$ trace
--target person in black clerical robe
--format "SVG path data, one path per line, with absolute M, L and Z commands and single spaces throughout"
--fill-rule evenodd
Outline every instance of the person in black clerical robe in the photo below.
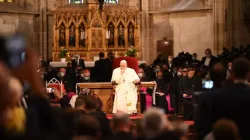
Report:
M 75 56 L 75 58 L 73 59 L 71 63 L 72 63 L 72 68 L 75 69 L 78 67 L 81 67 L 81 69 L 85 69 L 85 64 L 84 60 L 79 57 L 81 56 Z
M 67 75 L 66 70 L 65 68 L 61 68 L 59 71 L 58 76 L 57 74 L 56 79 L 60 81 L 64 84 L 64 89 L 65 87 L 66 92 L 70 92 L 74 91 L 74 82 L 73 82 L 71 77 L 69 76 L 71 75 Z
M 179 89 L 180 83 L 179 85 L 180 81 L 181 77 L 182 79 L 182 70 L 180 67 L 174 75 L 173 82 L 173 91 L 172 91 L 174 94 L 175 98 L 175 102 L 173 106 L 175 110 L 175 113 L 178 114 L 176 115 L 181 114 L 180 109 L 180 103 L 181 97 Z
M 95 63 L 91 76 L 92 74 L 92 76 L 96 81 L 97 82 L 110 82 L 109 72 L 113 70 L 110 69 L 110 65 L 106 65 L 109 63 L 105 60 L 104 56 L 105 56 L 103 52 L 100 52 L 99 55 L 99 60 L 95 61 Z
M 202 87 L 202 81 L 200 77 L 193 75 L 195 74 L 195 70 L 192 68 L 190 68 L 188 72 L 188 76 L 184 77 L 181 78 L 180 83 L 180 92 L 182 96 L 182 100 L 184 108 L 183 113 L 184 119 L 187 120 L 192 120 L 193 118 L 194 113 L 194 109 L 193 105 L 195 102 L 194 97 L 193 99 L 194 92 L 199 91 L 201 91 Z
M 156 84 L 157 82 L 156 97 L 156 106 L 164 110 L 166 114 L 167 113 L 169 112 L 168 109 L 168 104 L 166 98 L 168 87 L 167 81 L 166 83 L 163 77 L 163 71 L 161 70 L 160 69 L 157 73 L 157 78 L 155 80 Z
M 112 66 L 113 60 L 115 57 L 113 52 L 109 52 L 108 55 L 108 57 L 104 60 L 106 61 L 107 73 L 107 79 L 110 83 L 111 79 L 113 70 Z

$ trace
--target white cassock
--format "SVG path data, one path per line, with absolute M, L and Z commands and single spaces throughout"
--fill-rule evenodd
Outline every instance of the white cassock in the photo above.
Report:
M 139 78 L 135 71 L 134 70 L 130 68 L 126 68 L 125 72 L 122 74 L 121 75 L 121 70 L 120 68 L 116 68 L 113 72 L 111 81 L 115 81 L 119 84 L 116 87 L 115 92 L 115 96 L 113 108 L 113 113 L 115 113 L 118 111 L 122 111 L 130 114 L 135 113 L 137 113 L 137 107 L 136 109 L 137 101 L 137 97 L 138 99 L 137 92 L 137 88 L 135 84 L 133 83 L 135 80 L 139 80 Z

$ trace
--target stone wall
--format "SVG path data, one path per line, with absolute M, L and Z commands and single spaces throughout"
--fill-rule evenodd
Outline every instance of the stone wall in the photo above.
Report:
M 204 54 L 204 50 L 207 48 L 211 48 L 214 53 L 214 34 L 213 17 L 212 10 L 204 11 L 194 11 L 186 12 L 170 13 L 169 17 L 170 21 L 170 25 L 172 26 L 173 30 L 174 52 L 174 56 L 178 55 L 178 53 L 183 51 L 192 53 L 196 52 L 197 53 L 199 58 L 200 58 L 205 55 Z

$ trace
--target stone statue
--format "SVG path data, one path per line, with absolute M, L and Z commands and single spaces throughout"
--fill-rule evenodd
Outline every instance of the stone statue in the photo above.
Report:
M 71 25 L 69 35 L 69 46 L 75 46 L 75 29 L 73 25 Z
M 61 25 L 59 32 L 60 36 L 59 34 L 59 46 L 65 46 L 65 26 L 63 25 Z
M 131 24 L 129 25 L 128 34 L 128 45 L 130 46 L 134 46 L 135 45 L 134 40 L 134 32 L 133 25 Z
M 80 28 L 79 33 L 79 46 L 81 47 L 85 47 L 85 32 L 83 24 Z
M 118 34 L 118 46 L 126 47 L 125 46 L 124 33 L 124 29 L 122 25 L 119 25 Z
M 108 46 L 114 46 L 114 25 L 112 24 L 110 24 L 108 29 L 109 31 L 109 35 Z

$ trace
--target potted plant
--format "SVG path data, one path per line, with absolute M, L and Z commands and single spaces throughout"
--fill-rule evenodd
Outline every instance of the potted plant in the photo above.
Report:
M 66 60 L 66 59 L 68 52 L 66 49 L 62 48 L 62 49 L 59 53 L 59 58 L 61 58 L 61 62 L 65 62 Z
M 130 49 L 128 49 L 125 55 L 126 56 L 133 57 L 137 57 L 138 56 L 138 52 L 135 48 L 135 47 L 132 46 Z

